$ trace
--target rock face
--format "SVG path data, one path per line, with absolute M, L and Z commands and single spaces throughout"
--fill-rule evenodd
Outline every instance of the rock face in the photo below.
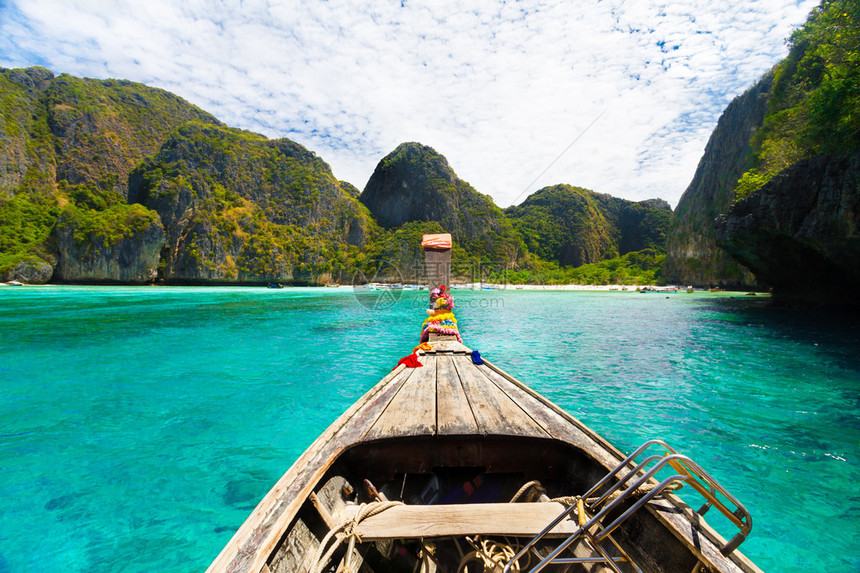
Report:
M 505 211 L 523 237 L 529 251 L 546 260 L 556 260 L 563 265 L 578 266 L 649 248 L 661 253 L 665 250 L 666 233 L 671 215 L 671 207 L 663 200 L 633 202 L 569 185 L 557 185 L 544 188 L 532 194 L 519 206 L 510 207 Z
M 321 274 L 337 274 L 338 252 L 344 256 L 364 245 L 373 226 L 368 212 L 333 176 L 328 165 L 313 153 L 288 139 L 274 140 L 238 130 L 198 123 L 189 123 L 176 131 L 157 154 L 142 164 L 130 177 L 129 199 L 156 211 L 164 225 L 167 243 L 162 254 L 162 278 L 169 282 L 256 282 L 301 280 L 312 281 Z
M 716 221 L 716 235 L 719 245 L 773 288 L 775 300 L 806 305 L 858 305 L 851 294 L 860 286 L 860 168 L 860 153 L 838 161 L 822 156 L 797 163 L 779 174 L 753 194 L 736 204 Z
M 458 178 L 444 157 L 431 148 L 417 143 L 404 143 L 380 161 L 359 198 L 378 222 L 385 228 L 398 227 L 406 223 L 434 221 L 451 234 L 457 248 L 461 248 L 470 254 L 488 261 L 514 264 L 525 255 L 522 242 L 501 210 L 490 197 L 477 192 L 472 186 Z
M 748 91 L 734 99 L 725 110 L 708 142 L 693 179 L 681 198 L 675 210 L 667 242 L 667 256 L 663 271 L 667 281 L 684 284 L 733 286 L 749 288 L 756 284 L 756 278 L 718 247 L 713 224 L 714 219 L 726 211 L 731 203 L 733 190 L 737 181 L 747 168 L 747 157 L 751 151 L 750 140 L 755 131 L 761 126 L 765 116 L 772 77 L 768 74 Z
M 38 173 L 51 172 L 50 155 L 44 157 L 35 151 L 29 127 L 43 110 L 39 100 L 54 76 L 49 70 L 37 67 L 28 69 L 6 70 L 0 69 L 0 92 L 3 96 L 4 102 L 3 112 L 0 116 L 0 197 L 13 195 L 24 180 L 25 175 L 31 169 Z
M 128 177 L 133 168 L 146 157 L 155 153 L 173 130 L 186 122 L 194 120 L 216 125 L 221 123 L 210 115 L 168 92 L 125 80 L 89 80 L 61 74 L 50 84 L 45 93 L 47 119 L 51 132 L 57 143 L 57 180 L 65 180 L 70 185 L 88 184 L 107 192 L 115 192 L 124 201 L 127 197 Z
M 63 74 L 56 76 L 45 68 L 35 67 L 24 69 L 0 69 L 0 89 L 7 100 L 9 112 L 0 128 L 0 188 L 8 194 L 16 194 L 26 175 L 31 179 L 44 179 L 48 189 L 55 189 L 60 180 L 71 186 L 84 185 L 126 199 L 129 172 L 144 158 L 155 153 L 173 129 L 188 121 L 195 120 L 218 125 L 217 119 L 171 93 L 130 81 L 85 79 Z
M 140 161 L 156 152 L 174 129 L 191 120 L 219 125 L 215 118 L 171 93 L 129 81 L 83 79 L 64 74 L 57 76 L 45 68 L 34 67 L 25 69 L 0 69 L 0 98 L 3 102 L 3 112 L 0 116 L 0 243 L 3 247 L 0 275 L 23 272 L 30 273 L 42 267 L 29 262 L 39 262 L 53 267 L 63 260 L 65 265 L 55 276 L 56 280 L 76 281 L 117 279 L 122 273 L 93 259 L 87 264 L 71 263 L 77 259 L 58 252 L 58 241 L 53 232 L 59 213 L 67 206 L 89 212 L 106 214 L 100 222 L 77 230 L 79 243 L 87 229 L 102 228 L 111 220 L 110 209 L 127 203 L 128 175 Z M 146 242 L 133 241 L 124 243 L 120 250 L 125 258 L 130 256 L 128 249 Z M 138 263 L 131 263 L 130 281 L 138 282 Z M 149 252 L 140 252 L 131 259 L 149 260 Z M 104 245 L 94 243 L 92 247 L 102 253 Z M 118 228 L 106 235 L 115 235 L 123 230 Z M 36 272 L 35 279 L 47 273 Z M 78 269 L 85 274 L 79 276 L 74 274 Z
M 12 270 L 7 272 L 2 278 L 3 281 L 10 281 L 15 280 L 29 284 L 44 284 L 51 280 L 54 270 L 50 264 L 40 261 L 25 261 L 17 264 Z
M 67 211 L 60 216 L 56 231 L 59 253 L 59 260 L 54 279 L 66 282 L 142 284 L 151 283 L 156 279 L 161 251 L 165 243 L 164 230 L 160 222 L 144 213 L 131 215 L 136 219 L 125 235 L 117 237 L 87 233 L 81 241 L 81 222 Z

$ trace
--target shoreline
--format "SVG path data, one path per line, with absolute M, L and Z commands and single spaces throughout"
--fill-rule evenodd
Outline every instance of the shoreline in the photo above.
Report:
M 454 290 L 489 291 L 504 291 L 523 290 L 527 291 L 590 292 L 624 292 L 631 293 L 644 291 L 648 293 L 714 293 L 723 292 L 735 294 L 742 293 L 749 295 L 770 295 L 764 291 L 753 291 L 746 289 L 725 289 L 711 290 L 707 288 L 698 288 L 681 287 L 673 285 L 661 286 L 647 284 L 639 285 L 591 285 L 569 284 L 562 285 L 542 284 L 505 284 L 483 283 L 453 283 L 449 286 Z M 141 284 L 69 283 L 47 283 L 37 284 L 23 283 L 19 284 L 0 282 L 0 287 L 57 287 L 68 286 L 111 287 L 168 288 L 180 287 L 187 288 L 269 288 L 264 284 L 165 284 L 161 283 Z M 285 285 L 275 290 L 301 288 L 324 289 L 352 289 L 366 287 L 367 285 L 333 285 Z M 403 291 L 420 291 L 414 288 L 407 288 Z

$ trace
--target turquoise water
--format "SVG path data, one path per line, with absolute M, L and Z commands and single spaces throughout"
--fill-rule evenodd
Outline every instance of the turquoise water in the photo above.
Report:
M 422 299 L 408 292 L 393 306 L 370 313 L 345 289 L 61 287 L 0 287 L 0 573 L 41 570 L 188 571 L 204 569 L 267 490 L 316 436 L 415 346 L 423 318 Z M 857 571 L 860 567 L 860 351 L 860 331 L 851 318 L 782 312 L 766 308 L 761 297 L 732 297 L 724 294 L 648 294 L 605 292 L 455 291 L 458 318 L 466 343 L 541 392 L 628 452 L 650 437 L 661 437 L 698 461 L 741 499 L 753 513 L 753 532 L 741 549 L 767 571 Z

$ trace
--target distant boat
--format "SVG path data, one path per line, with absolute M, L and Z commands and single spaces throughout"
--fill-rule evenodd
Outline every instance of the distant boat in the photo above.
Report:
M 736 549 L 751 530 L 751 517 L 742 504 L 695 462 L 658 440 L 648 441 L 627 458 L 593 430 L 447 333 L 429 335 L 429 342 L 419 346 L 324 431 L 264 497 L 207 570 L 212 573 L 345 572 L 381 573 L 392 571 L 454 573 L 541 571 L 619 571 L 762 573 Z M 740 531 L 727 541 L 718 535 L 701 516 L 713 508 Z M 706 502 L 696 511 L 669 490 L 683 483 Z M 429 277 L 430 289 L 449 284 L 450 268 Z M 292 428 L 305 423 L 301 417 L 284 417 L 283 424 Z M 436 249 L 434 262 L 451 264 Z
M 279 283 L 270 283 L 272 282 L 268 283 L 267 288 L 274 289 L 279 289 L 284 288 L 284 285 L 283 285 Z
M 668 287 L 644 287 L 638 290 L 639 292 L 646 293 L 650 292 L 667 293 L 678 292 L 681 290 L 680 287 L 674 286 Z
M 400 283 L 385 283 L 375 282 L 369 284 L 368 287 L 371 290 L 401 290 L 405 287 Z
M 23 283 L 16 280 L 12 280 L 7 283 L 8 286 L 24 286 L 24 284 Z

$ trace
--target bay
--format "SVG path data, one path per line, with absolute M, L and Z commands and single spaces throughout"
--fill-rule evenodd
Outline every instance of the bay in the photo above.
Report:
M 204 569 L 274 482 L 325 427 L 391 369 L 417 343 L 426 293 L 406 291 L 399 300 L 356 297 L 351 289 L 44 286 L 0 289 L 0 573 L 55 568 L 62 570 L 185 571 Z M 738 497 L 753 513 L 753 532 L 741 549 L 766 571 L 855 571 L 860 569 L 860 492 L 860 331 L 850 317 L 768 309 L 763 298 L 703 293 L 572 292 L 496 290 L 455 292 L 457 317 L 466 343 L 567 410 L 627 453 L 649 438 L 662 438 L 699 462 Z

